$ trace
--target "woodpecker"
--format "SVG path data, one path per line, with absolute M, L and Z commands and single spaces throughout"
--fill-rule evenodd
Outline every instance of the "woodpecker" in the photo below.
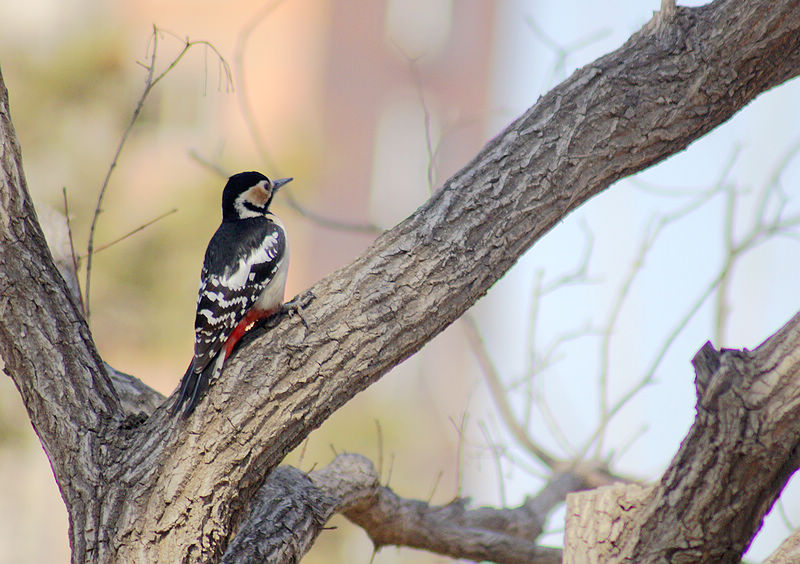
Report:
M 195 335 L 194 356 L 181 382 L 179 394 L 172 410 L 174 415 L 183 407 L 184 416 L 190 414 L 209 384 L 219 376 L 225 361 L 230 355 L 238 341 L 252 324 L 273 314 L 282 309 L 289 257 L 286 234 L 283 223 L 268 209 L 277 190 L 293 179 L 287 178 L 272 181 L 259 172 L 243 172 L 230 177 L 224 189 L 222 197 L 222 222 L 207 246 L 201 273 L 195 320 Z

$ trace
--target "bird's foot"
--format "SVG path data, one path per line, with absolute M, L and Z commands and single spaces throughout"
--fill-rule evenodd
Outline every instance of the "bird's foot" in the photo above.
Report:
M 311 291 L 308 291 L 303 294 L 296 297 L 292 300 L 282 305 L 281 312 L 283 314 L 287 314 L 290 316 L 297 315 L 307 330 L 309 326 L 303 315 L 303 309 L 309 305 L 314 300 L 315 296 Z

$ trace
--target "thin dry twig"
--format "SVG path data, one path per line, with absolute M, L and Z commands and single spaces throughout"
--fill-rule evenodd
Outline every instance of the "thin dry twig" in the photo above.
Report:
M 567 58 L 575 52 L 611 35 L 612 30 L 608 28 L 601 29 L 575 41 L 562 45 L 546 33 L 537 23 L 535 19 L 530 16 L 526 16 L 525 21 L 528 26 L 536 37 L 548 48 L 553 52 L 555 58 L 550 75 L 546 82 L 547 87 L 551 85 L 557 77 L 564 74 Z
M 440 470 L 436 477 L 430 493 L 426 500 L 429 505 L 431 503 L 440 482 L 444 474 L 444 470 Z
M 376 428 L 377 432 L 378 452 L 378 475 L 379 481 L 383 475 L 383 471 L 384 449 L 382 428 L 378 419 L 375 419 Z
M 273 0 L 266 3 L 250 18 L 237 35 L 233 58 L 237 87 L 237 98 L 246 126 L 260 158 L 272 170 L 276 169 L 265 146 L 256 121 L 254 113 L 247 94 L 247 87 L 244 61 L 249 40 L 251 35 L 266 19 L 270 14 L 282 4 L 284 0 Z
M 507 397 L 498 373 L 487 351 L 474 318 L 470 313 L 466 313 L 462 318 L 464 322 L 465 332 L 469 343 L 478 360 L 490 391 L 493 401 L 504 424 L 519 443 L 542 463 L 552 469 L 556 463 L 556 458 L 548 452 L 535 441 L 521 425 L 514 414 Z
M 595 449 L 595 456 L 599 457 L 602 451 L 605 432 L 613 411 L 609 406 L 609 389 L 610 357 L 611 343 L 617 322 L 629 295 L 631 287 L 643 270 L 645 260 L 649 252 L 665 229 L 672 224 L 682 219 L 705 204 L 724 189 L 724 183 L 737 158 L 739 150 L 735 148 L 722 170 L 715 185 L 695 198 L 686 205 L 670 213 L 654 217 L 647 229 L 637 254 L 614 300 L 603 334 L 600 345 L 599 407 L 600 419 L 597 432 L 593 434 L 593 442 L 596 438 Z M 645 383 L 637 387 L 637 391 L 651 381 L 647 378 Z
M 479 425 L 487 445 L 491 451 L 495 465 L 498 478 L 500 501 L 501 506 L 507 506 L 505 485 L 503 473 L 502 461 L 501 456 L 502 448 L 493 441 L 485 422 L 481 421 Z
M 781 198 L 778 206 L 771 218 L 767 216 L 769 200 L 779 193 L 778 180 L 780 173 L 800 150 L 800 142 L 792 148 L 781 162 L 760 195 L 760 201 L 754 211 L 752 226 L 739 242 L 735 244 L 732 226 L 733 219 L 732 215 L 735 203 L 726 202 L 725 236 L 730 235 L 731 239 L 726 245 L 727 251 L 722 264 L 717 274 L 698 297 L 668 335 L 642 378 L 620 397 L 614 405 L 604 412 L 600 425 L 585 444 L 580 453 L 584 453 L 592 445 L 599 445 L 609 422 L 636 394 L 652 382 L 659 367 L 673 343 L 706 301 L 714 292 L 718 292 L 741 256 L 770 239 L 773 235 L 785 233 L 789 230 L 800 226 L 800 214 L 783 218 L 786 200 Z M 655 231 L 659 231 L 665 224 L 685 216 L 714 195 L 725 189 L 724 181 L 738 151 L 737 148 L 714 188 L 705 194 L 701 198 L 675 213 L 662 217 Z M 727 193 L 735 199 L 737 192 L 731 188 Z
M 109 242 L 94 249 L 93 254 L 97 254 L 102 251 L 107 249 L 124 240 L 163 219 L 177 212 L 178 208 L 174 208 L 148 221 L 125 234 Z M 85 258 L 89 255 L 83 255 L 79 258 Z
M 217 56 L 228 80 L 230 82 L 230 68 L 221 53 L 208 41 L 192 41 L 185 39 L 183 48 L 179 53 L 162 72 L 157 75 L 155 73 L 159 35 L 165 32 L 154 25 L 151 39 L 152 49 L 147 63 L 139 63 L 147 70 L 147 74 L 143 91 L 139 98 L 130 120 L 122 135 L 103 182 L 101 186 L 90 226 L 86 255 L 87 261 L 85 280 L 85 316 L 88 322 L 90 314 L 90 289 L 92 262 L 94 251 L 94 234 L 99 216 L 102 211 L 102 205 L 112 174 L 116 167 L 123 149 L 150 93 L 157 84 L 170 72 L 175 68 L 189 50 L 196 45 L 203 45 L 212 50 Z
M 429 193 L 431 194 L 434 192 L 436 180 L 436 161 L 439 149 L 439 143 L 434 147 L 432 139 L 431 122 L 431 113 L 428 106 L 420 74 L 414 60 L 409 58 L 409 65 L 412 77 L 414 81 L 420 105 L 423 108 L 426 149 L 428 159 L 427 166 L 427 178 Z
M 459 497 L 461 495 L 462 483 L 462 475 L 465 437 L 465 428 L 468 415 L 466 411 L 463 411 L 460 423 L 456 423 L 451 417 L 450 422 L 454 427 L 458 436 L 457 450 L 456 455 L 456 492 L 455 497 Z
M 522 420 L 523 426 L 527 428 L 530 424 L 534 405 L 539 403 L 535 399 L 534 384 L 536 375 L 546 369 L 554 359 L 555 353 L 560 346 L 569 340 L 585 336 L 586 332 L 572 333 L 565 338 L 559 338 L 548 347 L 548 352 L 544 354 L 538 353 L 538 328 L 539 308 L 544 297 L 564 287 L 575 284 L 588 284 L 588 266 L 592 253 L 594 241 L 592 234 L 585 222 L 581 222 L 580 226 L 586 238 L 584 250 L 582 257 L 574 269 L 545 284 L 544 280 L 544 270 L 540 269 L 535 274 L 529 316 L 527 341 L 528 345 L 525 373 L 523 381 L 527 400 L 525 404 Z
M 719 346 L 724 345 L 724 332 L 730 308 L 727 299 L 728 288 L 730 283 L 731 277 L 726 269 L 725 274 L 720 281 L 718 290 L 716 294 L 714 337 L 714 342 Z M 737 197 L 736 189 L 735 185 L 731 184 L 726 188 L 726 202 L 724 220 L 723 233 L 724 255 L 730 258 L 734 245 L 734 228 Z
M 74 274 L 74 281 L 77 288 L 77 294 L 84 317 L 88 319 L 88 314 L 82 293 L 80 287 L 78 275 L 79 263 L 78 257 L 76 256 L 69 211 L 66 187 L 62 187 L 62 191 L 64 206 L 64 214 L 65 216 L 69 243 L 72 263 Z

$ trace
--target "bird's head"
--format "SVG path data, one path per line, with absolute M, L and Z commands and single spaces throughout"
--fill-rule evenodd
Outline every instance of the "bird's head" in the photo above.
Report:
M 222 201 L 223 221 L 231 221 L 261 216 L 267 213 L 273 197 L 279 188 L 292 180 L 292 178 L 285 178 L 272 181 L 262 174 L 254 171 L 236 174 L 230 177 L 223 191 Z

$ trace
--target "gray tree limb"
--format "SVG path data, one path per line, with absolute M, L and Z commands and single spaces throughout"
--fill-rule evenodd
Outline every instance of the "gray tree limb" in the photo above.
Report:
M 660 481 L 654 487 L 620 486 L 571 495 L 568 500 L 568 514 L 575 522 L 568 529 L 565 562 L 576 564 L 593 561 L 587 554 L 610 564 L 633 562 L 640 564 L 671 562 L 716 563 L 738 563 L 766 515 L 800 462 L 800 316 L 799 312 L 787 324 L 755 350 L 715 350 L 708 342 L 693 359 L 696 374 L 697 412 L 694 424 Z M 797 550 L 797 536 L 795 532 L 777 554 L 786 556 Z
M 800 463 L 800 314 L 796 314 L 783 328 L 754 350 L 715 350 L 708 342 L 693 359 L 698 397 L 696 419 L 689 433 L 654 491 L 654 496 L 637 521 L 638 534 L 628 542 L 623 553 L 627 562 L 662 562 L 669 558 L 686 561 L 715 563 L 738 562 L 762 523 L 763 519 Z
M 800 73 L 800 2 L 785 0 L 719 0 L 701 8 L 678 8 L 666 24 L 645 26 L 620 48 L 577 71 L 504 130 L 407 220 L 379 237 L 362 256 L 309 289 L 313 300 L 304 313 L 308 330 L 296 319 L 285 319 L 275 328 L 257 330 L 228 362 L 222 376 L 189 420 L 172 420 L 163 405 L 144 421 L 129 417 L 116 394 L 88 331 L 46 249 L 23 178 L 20 152 L 10 121 L 7 91 L 0 85 L 0 350 L 50 460 L 69 513 L 73 561 L 212 561 L 220 559 L 256 491 L 289 450 L 344 403 L 413 353 L 469 308 L 532 244 L 574 208 L 620 179 L 670 156 L 726 120 L 760 93 Z M 749 527 L 731 527 L 741 536 Z
M 536 546 L 534 541 L 541 533 L 547 515 L 563 498 L 565 491 L 583 487 L 583 481 L 575 475 L 559 475 L 544 492 L 517 508 L 501 510 L 490 508 L 466 509 L 467 500 L 457 499 L 444 506 L 434 507 L 425 502 L 400 498 L 390 488 L 380 485 L 378 473 L 370 461 L 360 455 L 346 454 L 339 456 L 328 466 L 307 476 L 295 468 L 280 466 L 271 476 L 256 497 L 254 510 L 226 551 L 223 561 L 230 564 L 260 561 L 278 564 L 297 562 L 322 529 L 328 518 L 335 512 L 340 512 L 367 532 L 377 549 L 386 545 L 409 546 L 459 558 L 486 560 L 507 564 L 561 564 L 561 550 Z

